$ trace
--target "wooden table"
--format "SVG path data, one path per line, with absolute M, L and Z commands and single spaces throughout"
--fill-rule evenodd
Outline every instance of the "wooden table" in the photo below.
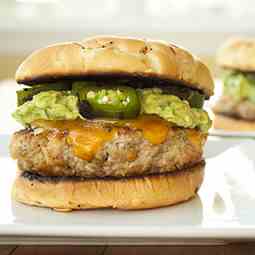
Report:
M 173 255 L 183 255 L 181 254 L 198 255 L 202 254 L 211 255 L 237 255 L 242 254 L 246 255 L 255 254 L 255 243 L 242 243 L 238 244 L 231 244 L 223 246 L 183 246 L 185 247 L 177 246 L 112 246 L 0 246 L 0 255 L 40 255 L 45 254 L 49 255 L 68 254 L 83 255 L 87 254 L 92 255 L 134 255 L 138 254 L 143 255 L 155 255 L 153 254 L 162 255 L 166 254 Z

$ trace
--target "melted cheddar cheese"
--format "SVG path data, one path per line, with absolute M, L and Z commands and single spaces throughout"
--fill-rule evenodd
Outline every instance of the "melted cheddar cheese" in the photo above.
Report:
M 170 129 L 170 123 L 156 116 L 146 116 L 146 115 L 138 118 L 138 119 L 127 121 L 124 122 L 124 125 L 128 126 L 131 128 L 135 129 L 142 130 L 144 138 L 153 144 L 159 144 L 163 143 L 166 139 L 169 131 Z
M 61 131 L 67 131 L 67 141 L 72 147 L 73 153 L 78 157 L 85 160 L 91 160 L 99 149 L 108 141 L 112 140 L 118 131 L 122 127 L 129 127 L 129 128 L 142 131 L 144 138 L 153 144 L 159 144 L 163 143 L 166 139 L 168 134 L 171 129 L 170 123 L 156 116 L 141 116 L 134 120 L 127 120 L 112 122 L 114 123 L 113 127 L 109 128 L 98 125 L 95 122 L 83 120 L 55 121 L 51 121 L 39 120 L 33 123 L 33 126 L 37 127 L 48 128 L 52 128 L 57 129 Z
M 104 144 L 106 142 L 112 139 L 116 131 L 117 130 L 108 131 L 110 132 L 103 130 L 105 129 L 94 127 L 96 128 L 87 128 L 71 130 L 68 136 L 68 143 L 72 145 L 73 147 L 73 153 L 78 157 L 87 160 L 91 160 L 96 153 Z

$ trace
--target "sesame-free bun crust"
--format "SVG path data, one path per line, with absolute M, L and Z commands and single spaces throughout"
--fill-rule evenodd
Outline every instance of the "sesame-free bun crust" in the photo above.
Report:
M 161 41 L 146 40 L 123 37 L 105 36 L 100 36 L 86 39 L 79 42 L 71 42 L 56 44 L 36 51 L 29 56 L 19 67 L 16 73 L 16 82 L 23 84 L 32 84 L 67 79 L 84 79 L 95 76 L 104 76 L 117 77 L 128 76 L 161 79 L 165 81 L 172 80 L 179 82 L 183 85 L 201 90 L 206 96 L 212 96 L 214 87 L 212 77 L 209 70 L 199 59 L 192 55 L 186 50 L 175 45 Z
M 218 51 L 217 57 L 217 61 L 218 65 L 224 68 L 232 69 L 249 72 L 254 72 L 255 70 L 255 39 L 247 38 L 232 38 L 225 42 L 226 43 L 222 45 Z
M 227 116 L 220 114 L 215 114 L 213 120 L 213 127 L 216 129 L 220 129 L 228 131 L 255 131 L 255 121 L 249 121 L 242 119 L 233 118 L 229 116 Z
M 27 204 L 42 207 L 48 207 L 60 211 L 67 211 L 83 209 L 104 208 L 133 209 L 141 209 L 162 207 L 182 202 L 190 199 L 194 197 L 202 182 L 204 173 L 204 161 L 202 163 L 191 168 L 174 173 L 161 175 L 156 175 L 118 179 L 105 179 L 77 180 L 69 179 L 57 181 L 50 180 L 49 177 L 44 177 L 46 180 L 33 179 L 24 177 L 19 173 L 14 184 L 12 194 L 13 198 L 18 201 Z

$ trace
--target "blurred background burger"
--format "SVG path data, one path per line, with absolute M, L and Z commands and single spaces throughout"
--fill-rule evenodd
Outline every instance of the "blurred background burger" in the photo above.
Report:
M 223 70 L 222 78 L 223 86 L 223 92 L 221 98 L 216 103 L 213 110 L 216 115 L 214 119 L 214 127 L 231 131 L 255 131 L 255 39 L 243 38 L 236 39 L 232 39 L 228 41 L 219 49 L 217 59 L 218 64 Z

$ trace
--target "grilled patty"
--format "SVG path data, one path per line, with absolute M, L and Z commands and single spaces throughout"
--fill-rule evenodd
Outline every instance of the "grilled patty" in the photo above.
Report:
M 235 102 L 231 97 L 227 96 L 222 96 L 218 102 L 216 104 L 213 109 L 214 112 L 226 115 L 251 121 L 255 120 L 255 104 L 247 100 L 239 102 Z
M 145 139 L 141 131 L 124 127 L 119 129 L 113 138 L 98 149 L 94 156 L 91 160 L 85 160 L 78 157 L 74 154 L 72 146 L 68 141 L 68 132 L 55 129 L 50 129 L 44 130 L 38 133 L 37 130 L 27 129 L 17 132 L 13 135 L 10 147 L 12 158 L 17 159 L 20 170 L 34 172 L 46 176 L 70 176 L 93 177 L 102 177 L 111 176 L 115 177 L 128 176 L 137 176 L 145 174 L 160 173 L 164 173 L 183 169 L 185 167 L 194 165 L 202 160 L 202 149 L 206 139 L 206 135 L 197 130 L 174 127 L 169 131 L 165 141 L 159 144 L 152 144 Z

